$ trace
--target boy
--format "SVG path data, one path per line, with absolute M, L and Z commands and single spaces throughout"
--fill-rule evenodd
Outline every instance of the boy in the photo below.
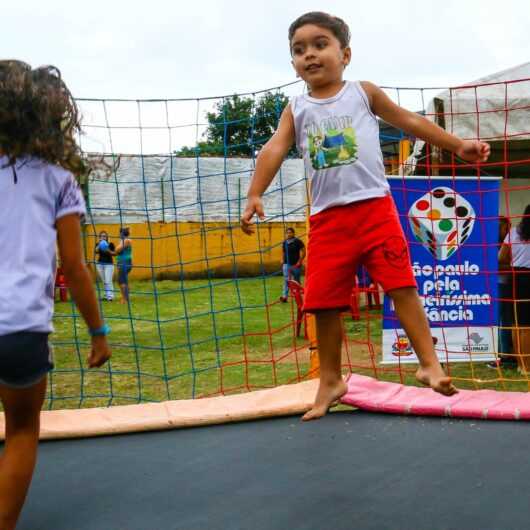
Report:
M 283 112 L 277 131 L 260 152 L 241 222 L 243 231 L 250 235 L 253 231 L 251 221 L 254 214 L 264 218 L 261 196 L 271 182 L 294 140 L 302 152 L 310 176 L 312 198 L 304 311 L 315 313 L 320 363 L 320 383 L 314 405 L 304 416 L 303 420 L 312 420 L 325 415 L 329 407 L 344 395 L 347 388 L 341 376 L 341 335 L 340 312 L 349 305 L 353 277 L 359 262 L 365 265 L 370 275 L 393 300 L 396 313 L 418 356 L 420 365 L 415 377 L 422 383 L 447 396 L 458 392 L 442 369 L 435 353 L 428 322 L 420 300 L 410 262 L 407 245 L 385 176 L 379 141 L 379 129 L 376 115 L 398 128 L 449 151 L 470 162 L 486 162 L 490 152 L 489 144 L 478 141 L 461 140 L 422 117 L 397 106 L 376 86 L 368 82 L 343 81 L 343 73 L 351 58 L 349 27 L 341 19 L 321 12 L 311 12 L 299 17 L 288 29 L 293 68 L 308 85 L 309 93 L 295 97 Z

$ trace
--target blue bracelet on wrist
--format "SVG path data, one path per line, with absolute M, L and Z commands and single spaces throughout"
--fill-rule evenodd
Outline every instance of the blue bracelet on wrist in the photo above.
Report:
M 91 337 L 98 336 L 105 336 L 109 334 L 110 332 L 110 328 L 107 324 L 103 324 L 101 327 L 94 329 L 89 329 L 89 333 Z

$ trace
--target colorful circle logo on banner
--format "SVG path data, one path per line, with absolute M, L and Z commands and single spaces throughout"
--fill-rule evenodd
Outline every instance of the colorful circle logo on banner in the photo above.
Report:
M 432 256 L 439 260 L 446 260 L 452 256 L 460 246 L 464 244 L 472 232 L 475 220 L 475 213 L 470 203 L 461 195 L 449 187 L 440 186 L 425 194 L 413 203 L 408 213 L 409 222 L 415 237 Z

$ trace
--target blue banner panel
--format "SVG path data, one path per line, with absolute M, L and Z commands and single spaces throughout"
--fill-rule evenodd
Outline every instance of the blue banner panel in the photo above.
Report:
M 497 344 L 497 299 L 499 178 L 444 178 L 434 177 L 390 178 L 391 189 L 410 248 L 411 260 L 421 300 L 430 323 L 433 340 L 440 361 L 483 361 L 493 359 Z M 383 327 L 383 363 L 418 362 L 413 349 L 395 314 L 390 297 L 385 297 Z

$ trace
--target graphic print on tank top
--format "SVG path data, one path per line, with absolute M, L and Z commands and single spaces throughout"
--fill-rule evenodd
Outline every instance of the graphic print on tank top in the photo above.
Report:
M 337 117 L 333 116 L 322 120 L 318 123 L 311 123 L 305 126 L 305 131 L 307 139 L 307 145 L 312 165 L 315 170 L 317 170 L 352 164 L 357 160 L 357 145 L 355 132 L 352 126 L 352 116 L 345 116 Z

